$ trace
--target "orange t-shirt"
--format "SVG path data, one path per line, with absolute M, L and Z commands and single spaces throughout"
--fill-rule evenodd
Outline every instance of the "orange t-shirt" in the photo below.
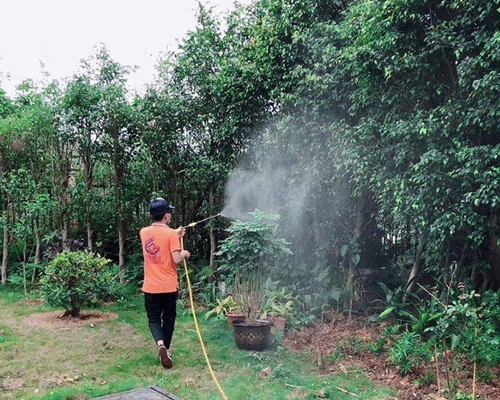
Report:
M 142 245 L 144 261 L 144 279 L 142 291 L 148 293 L 167 293 L 176 292 L 178 288 L 178 279 L 177 266 L 173 259 L 172 252 L 181 249 L 178 233 L 173 229 L 165 225 L 152 225 L 141 229 L 140 234 Z

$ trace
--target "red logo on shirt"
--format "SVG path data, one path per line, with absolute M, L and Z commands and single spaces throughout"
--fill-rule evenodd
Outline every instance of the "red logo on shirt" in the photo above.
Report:
M 154 239 L 153 237 L 149 239 L 148 239 L 145 244 L 145 249 L 148 254 L 153 255 L 157 254 L 160 250 L 160 248 L 154 243 Z

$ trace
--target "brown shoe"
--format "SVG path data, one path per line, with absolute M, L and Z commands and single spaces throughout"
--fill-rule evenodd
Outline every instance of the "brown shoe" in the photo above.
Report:
M 162 366 L 166 369 L 168 369 L 172 368 L 173 364 L 169 354 L 165 346 L 163 345 L 162 345 L 158 347 L 159 355 Z

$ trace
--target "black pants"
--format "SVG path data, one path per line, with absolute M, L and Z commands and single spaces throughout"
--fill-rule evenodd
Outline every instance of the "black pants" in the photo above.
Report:
M 156 294 L 144 293 L 145 297 L 145 307 L 147 314 L 149 327 L 155 341 L 163 340 L 166 348 L 170 348 L 176 317 L 176 307 L 178 295 L 177 291 L 172 293 L 162 293 Z

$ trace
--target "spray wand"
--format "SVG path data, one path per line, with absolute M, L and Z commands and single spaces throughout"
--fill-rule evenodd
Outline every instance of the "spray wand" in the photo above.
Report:
M 213 216 L 209 217 L 208 217 L 196 222 L 192 222 L 186 226 L 180 227 L 184 229 L 187 228 L 193 228 L 198 224 L 209 220 L 215 218 L 219 216 L 221 216 L 222 213 L 219 213 Z

